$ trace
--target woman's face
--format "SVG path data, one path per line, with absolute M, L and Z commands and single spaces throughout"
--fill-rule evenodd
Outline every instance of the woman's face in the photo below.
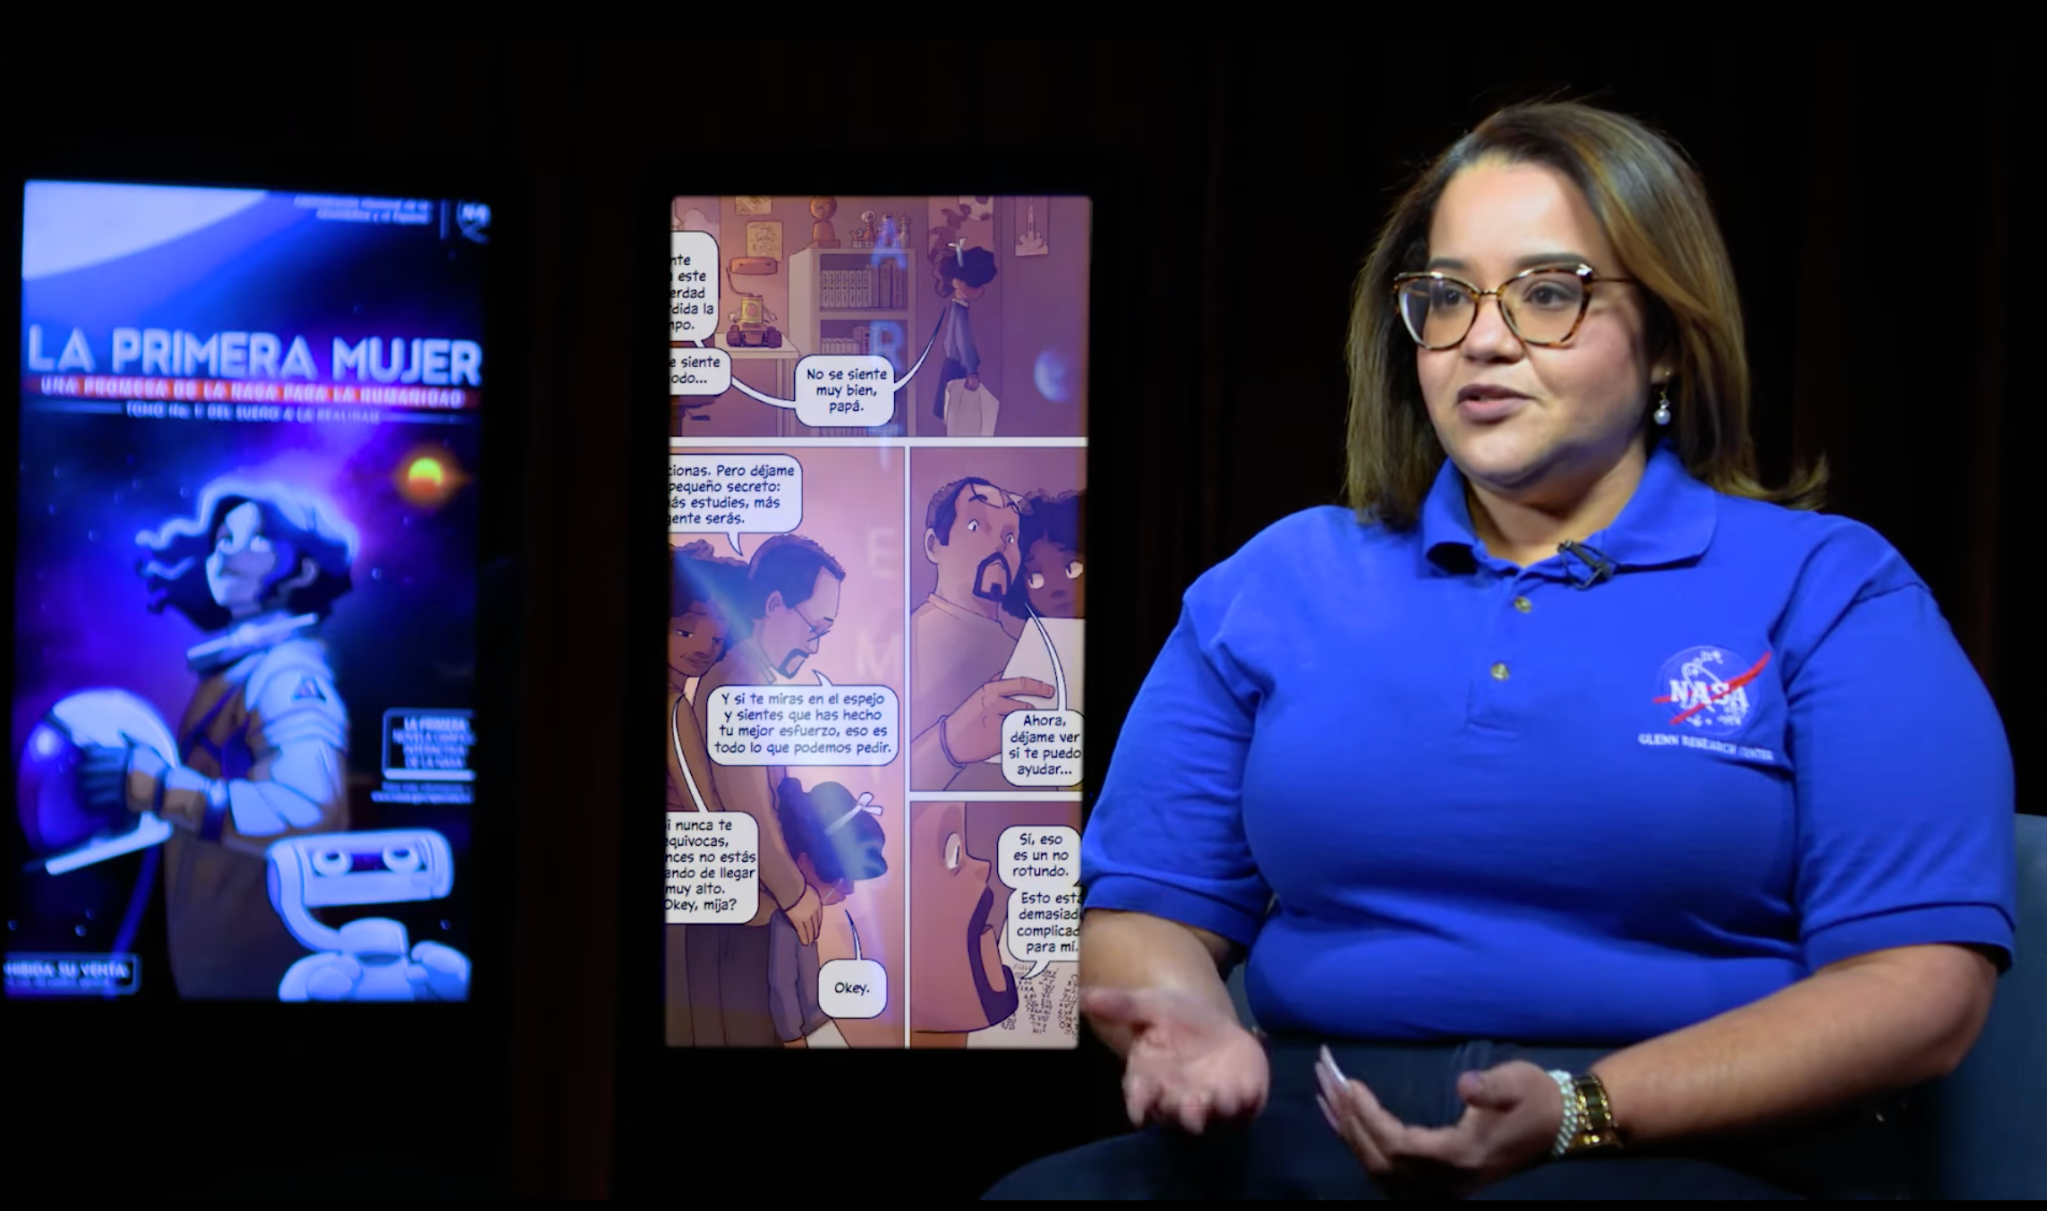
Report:
M 1035 540 L 1024 562 L 1023 571 L 1032 609 L 1042 617 L 1063 618 L 1084 618 L 1084 565 L 1079 554 L 1047 539 Z
M 1419 380 L 1432 423 L 1447 454 L 1476 488 L 1526 505 L 1568 504 L 1639 452 L 1652 378 L 1666 378 L 1668 371 L 1651 365 L 1642 288 L 1632 284 L 1595 284 L 1583 322 L 1566 344 L 1547 347 L 1526 345 L 1513 334 L 1492 296 L 1480 302 L 1474 326 L 1461 344 L 1448 350 L 1416 349 Z M 1429 229 L 1429 269 L 1455 275 L 1484 291 L 1535 265 L 1589 266 L 1600 276 L 1628 277 L 1581 193 L 1566 178 L 1546 167 L 1483 160 L 1453 177 L 1440 198 Z
M 706 610 L 698 603 L 685 615 L 671 619 L 671 631 L 669 639 L 669 660 L 672 671 L 685 679 L 701 677 L 716 663 L 725 650 L 726 627 L 724 622 L 715 612 Z
M 265 583 L 278 570 L 280 555 L 264 532 L 260 507 L 251 501 L 237 506 L 224 517 L 215 536 L 214 548 L 206 561 L 206 574 L 215 601 L 237 616 L 252 611 L 261 604 Z

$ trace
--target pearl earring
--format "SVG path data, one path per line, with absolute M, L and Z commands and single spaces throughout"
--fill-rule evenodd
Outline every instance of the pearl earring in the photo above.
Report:
M 1672 419 L 1671 405 L 1667 393 L 1667 384 L 1659 386 L 1659 403 L 1652 418 L 1658 426 L 1668 426 Z

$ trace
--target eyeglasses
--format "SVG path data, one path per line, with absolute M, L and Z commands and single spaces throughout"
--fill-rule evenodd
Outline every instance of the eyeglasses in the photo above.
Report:
M 833 623 L 828 622 L 822 628 L 808 618 L 807 614 L 798 606 L 791 605 L 791 609 L 809 628 L 809 638 L 814 639 L 820 639 L 831 631 Z
M 1426 350 L 1448 350 L 1461 344 L 1475 325 L 1480 300 L 1490 295 L 1498 299 L 1505 322 L 1518 339 L 1529 345 L 1548 347 L 1567 343 L 1583 323 L 1594 283 L 1626 283 L 1634 280 L 1601 276 L 1586 265 L 1537 267 L 1519 273 L 1493 290 L 1482 290 L 1468 282 L 1440 272 L 1405 273 L 1395 276 L 1393 288 L 1400 314 L 1412 338 Z

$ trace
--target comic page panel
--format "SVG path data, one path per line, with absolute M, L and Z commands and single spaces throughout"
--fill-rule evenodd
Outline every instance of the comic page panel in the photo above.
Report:
M 916 532 L 910 570 L 910 789 L 927 793 L 1046 791 L 1079 792 L 1084 766 L 1085 452 L 1082 448 L 916 447 L 911 457 L 910 508 Z
M 23 876 L 9 914 L 7 995 L 307 1001 L 466 1000 L 470 977 L 468 881 L 473 785 L 482 341 L 483 208 L 480 204 L 41 181 L 30 185 L 23 276 L 24 330 L 13 722 Z
M 671 1047 L 900 1047 L 904 1046 L 903 791 L 904 451 L 875 447 L 679 448 L 671 452 L 668 759 L 667 1036 Z
M 989 438 L 1085 435 L 1092 207 L 1084 196 L 678 197 L 672 199 L 670 330 L 672 433 L 685 438 L 797 436 Z
M 918 801 L 911 805 L 910 851 L 911 939 L 911 1046 L 918 1048 L 1069 1048 L 1077 1045 L 1079 917 L 1078 859 L 1080 803 L 1072 802 Z

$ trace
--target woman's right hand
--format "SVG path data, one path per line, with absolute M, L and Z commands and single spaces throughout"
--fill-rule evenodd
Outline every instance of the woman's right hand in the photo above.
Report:
M 1132 1040 L 1125 1056 L 1124 1095 L 1132 1125 L 1160 1122 L 1172 1124 L 1199 1135 L 1209 1123 L 1248 1119 L 1262 1111 L 1269 1091 L 1271 1073 L 1262 1044 L 1229 1013 L 1200 995 L 1169 989 L 1132 990 L 1099 987 L 1086 990 L 1082 1005 L 1092 1019 L 1128 1029 Z

